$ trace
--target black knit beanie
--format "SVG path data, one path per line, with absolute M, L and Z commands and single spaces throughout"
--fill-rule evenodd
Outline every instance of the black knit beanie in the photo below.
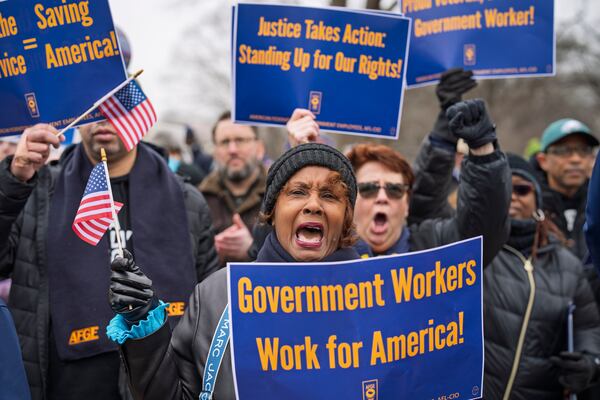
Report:
M 319 166 L 327 168 L 340 173 L 342 181 L 348 186 L 350 204 L 353 209 L 357 194 L 357 187 L 356 180 L 352 166 L 347 158 L 340 152 L 334 148 L 325 144 L 313 143 L 308 143 L 299 145 L 288 150 L 272 164 L 268 172 L 266 184 L 266 189 L 261 208 L 261 212 L 265 214 L 271 213 L 274 207 L 275 203 L 280 191 L 287 182 L 296 172 L 305 167 L 310 166 Z
M 523 158 L 516 154 L 512 153 L 507 153 L 508 162 L 512 173 L 518 175 L 523 178 L 531 182 L 534 186 L 536 198 L 536 205 L 537 209 L 542 209 L 542 194 L 540 186 L 535 176 L 535 172 L 531 164 Z

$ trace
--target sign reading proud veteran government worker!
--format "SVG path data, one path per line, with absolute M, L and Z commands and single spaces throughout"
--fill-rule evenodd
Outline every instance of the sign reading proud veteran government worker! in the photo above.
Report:
M 554 75 L 555 68 L 554 0 L 401 0 L 400 10 L 413 20 L 413 25 L 407 79 L 408 87 L 433 83 L 439 79 L 441 72 L 452 67 L 463 67 L 474 72 L 475 76 L 489 78 Z
M 410 20 L 397 14 L 387 13 L 372 13 L 335 8 L 316 8 L 276 5 L 239 4 L 234 10 L 233 39 L 233 117 L 237 122 L 254 124 L 285 125 L 295 108 L 309 108 L 316 116 L 317 122 L 323 130 L 387 138 L 397 138 L 402 104 L 410 24 Z
M 109 7 L 107 0 L 80 1 L 74 0 L 8 0 L 0 3 L 0 103 L 2 107 L 0 114 L 0 136 L 21 133 L 26 127 L 39 123 L 49 123 L 60 129 L 66 126 L 104 95 L 127 78 L 125 72 Z M 86 117 L 84 123 L 104 119 L 97 111 Z
M 229 303 L 231 322 L 231 347 L 238 400 L 269 399 L 413 399 L 417 400 L 442 399 L 473 399 L 482 397 L 483 365 L 482 287 L 482 238 L 477 238 L 426 251 L 350 262 L 306 264 L 229 264 Z

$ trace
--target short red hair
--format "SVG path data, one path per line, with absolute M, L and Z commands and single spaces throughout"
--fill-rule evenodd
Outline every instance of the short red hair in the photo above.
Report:
M 398 152 L 385 145 L 367 144 L 358 144 L 351 149 L 347 156 L 353 166 L 355 173 L 365 164 L 369 162 L 377 162 L 382 164 L 390 170 L 394 172 L 399 173 L 403 176 L 404 184 L 407 184 L 411 190 L 415 179 L 414 174 L 410 165 L 402 155 Z

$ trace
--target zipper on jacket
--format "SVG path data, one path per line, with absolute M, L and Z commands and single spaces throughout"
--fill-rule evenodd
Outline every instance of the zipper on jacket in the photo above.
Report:
M 523 262 L 523 266 L 527 274 L 530 286 L 530 291 L 529 298 L 518 341 L 514 359 L 512 367 L 503 398 L 503 400 L 508 400 L 516 377 L 523 349 L 525 337 L 532 311 L 534 302 L 536 287 L 533 273 L 534 269 L 532 262 L 531 257 L 526 259 L 521 252 L 505 244 L 504 248 L 514 254 Z

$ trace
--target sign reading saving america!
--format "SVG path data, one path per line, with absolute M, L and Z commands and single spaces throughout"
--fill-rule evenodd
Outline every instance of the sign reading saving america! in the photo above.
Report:
M 39 123 L 48 123 L 59 129 L 64 128 L 99 99 L 126 79 L 126 75 L 109 7 L 107 0 L 82 1 L 72 0 L 9 0 L 0 3 L 0 103 L 6 112 L 0 113 L 0 136 L 19 134 L 27 127 Z M 98 109 L 86 117 L 82 123 L 105 119 Z

